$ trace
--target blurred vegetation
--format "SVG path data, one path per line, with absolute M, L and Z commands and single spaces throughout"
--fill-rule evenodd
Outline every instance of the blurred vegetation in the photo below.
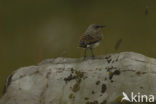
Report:
M 133 51 L 141 53 L 152 57 L 156 57 L 155 38 L 156 40 L 156 20 L 155 22 L 156 15 L 156 11 L 155 0 L 90 0 L 28 0 L 0 0 L 0 60 L 0 91 L 1 93 L 5 81 L 8 75 L 16 69 L 21 67 L 30 65 L 35 64 L 47 58 L 60 57 L 58 56 L 73 57 L 82 57 L 83 53 L 82 49 L 78 47 L 79 38 L 88 26 L 89 25 L 94 23 L 107 25 L 107 28 L 104 29 L 104 39 L 99 47 L 95 49 L 96 55 L 102 55 L 110 53 L 125 51 Z

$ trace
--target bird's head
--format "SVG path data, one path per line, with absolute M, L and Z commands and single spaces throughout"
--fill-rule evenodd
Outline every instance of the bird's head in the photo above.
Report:
M 94 33 L 92 34 L 102 32 L 102 29 L 107 26 L 104 25 L 92 24 L 90 25 L 89 26 L 86 31 L 86 33 Z

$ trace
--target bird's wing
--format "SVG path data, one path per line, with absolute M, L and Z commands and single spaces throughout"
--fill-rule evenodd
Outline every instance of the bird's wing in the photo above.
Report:
M 90 35 L 84 35 L 80 37 L 80 44 L 84 44 L 88 45 L 93 44 L 101 40 L 101 38 L 99 37 L 95 37 L 94 35 L 94 37 Z

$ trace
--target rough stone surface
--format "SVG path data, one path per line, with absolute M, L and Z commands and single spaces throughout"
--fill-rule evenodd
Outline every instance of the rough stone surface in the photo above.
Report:
M 156 59 L 150 58 L 140 54 L 132 52 L 123 52 L 118 54 L 111 54 L 104 56 L 99 57 L 93 60 L 93 59 L 82 60 L 82 59 L 63 58 L 49 59 L 43 61 L 37 65 L 30 66 L 21 68 L 16 71 L 9 77 L 4 90 L 4 94 L 0 101 L 0 104 L 119 104 L 122 97 L 122 92 L 128 93 L 128 97 L 131 92 L 144 94 L 148 95 L 151 94 L 156 96 Z

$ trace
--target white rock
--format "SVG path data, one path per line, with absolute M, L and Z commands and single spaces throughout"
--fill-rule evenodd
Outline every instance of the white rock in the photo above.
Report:
M 84 61 L 80 59 L 63 58 L 51 59 L 46 60 L 37 65 L 26 67 L 21 68 L 16 71 L 9 79 L 6 85 L 6 91 L 1 100 L 0 99 L 0 104 L 114 104 L 118 104 L 123 96 L 121 92 L 125 92 L 129 97 L 131 92 L 138 93 L 148 95 L 152 94 L 152 95 L 156 96 L 156 59 L 150 58 L 140 54 L 131 52 L 123 52 L 118 54 L 112 54 L 94 59 L 89 59 Z

